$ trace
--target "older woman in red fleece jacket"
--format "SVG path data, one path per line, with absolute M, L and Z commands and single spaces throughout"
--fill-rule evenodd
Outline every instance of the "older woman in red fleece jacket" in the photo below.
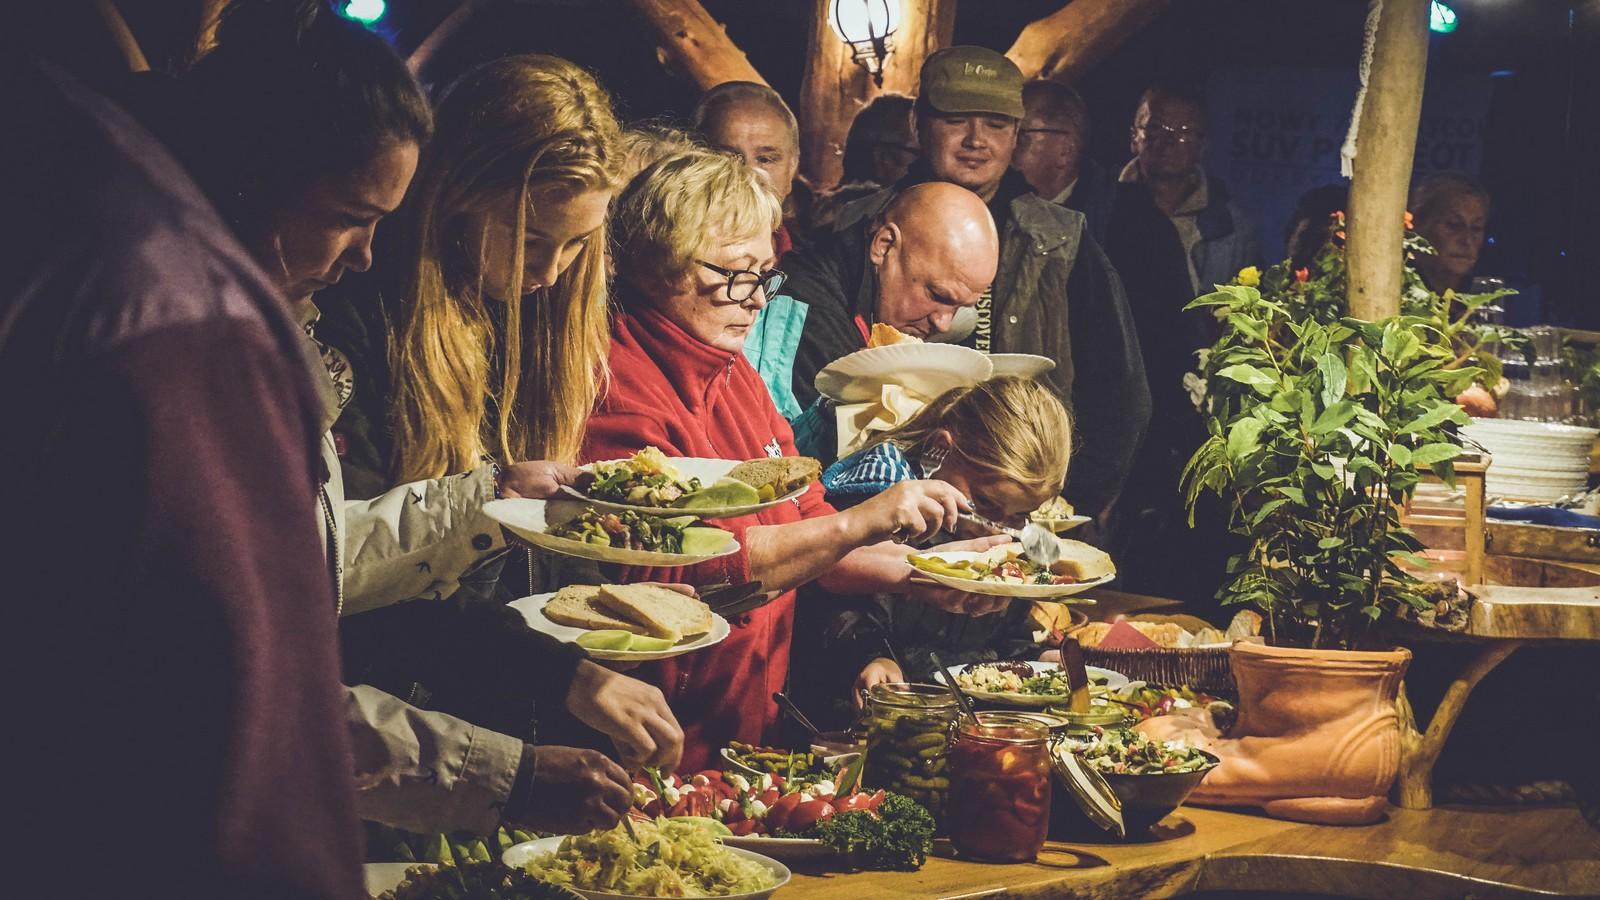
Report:
M 693 151 L 658 162 L 635 179 L 613 208 L 618 302 L 612 333 L 610 384 L 589 424 L 583 455 L 589 460 L 621 458 L 650 445 L 669 455 L 739 459 L 796 454 L 792 432 L 741 350 L 751 324 L 779 282 L 772 239 L 782 208 L 760 174 L 734 158 L 704 151 Z M 846 512 L 834 512 L 816 484 L 796 502 L 718 523 L 740 537 L 741 552 L 685 571 L 629 572 L 627 578 L 700 583 L 754 580 L 783 593 L 772 603 L 737 619 L 731 637 L 713 648 L 645 667 L 636 674 L 662 687 L 685 729 L 684 769 L 703 769 L 727 740 L 758 742 L 768 738 L 778 714 L 771 697 L 787 680 L 795 587 L 812 579 L 840 592 L 899 592 L 953 611 L 982 614 L 996 611 L 996 599 L 911 582 L 906 549 L 890 539 L 934 535 L 971 506 L 957 490 L 940 481 L 905 482 Z

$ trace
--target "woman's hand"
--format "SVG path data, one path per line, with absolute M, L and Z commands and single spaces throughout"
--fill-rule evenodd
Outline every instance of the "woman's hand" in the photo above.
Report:
M 505 809 L 504 816 L 507 820 L 535 831 L 574 834 L 613 827 L 632 805 L 632 788 L 628 773 L 601 752 L 564 746 L 535 746 L 535 768 L 524 809 Z
M 897 662 L 886 658 L 875 658 L 859 672 L 852 691 L 852 699 L 857 710 L 863 707 L 863 695 L 876 685 L 883 683 L 897 683 L 905 681 L 903 673 Z
M 653 686 L 607 669 L 586 660 L 578 664 L 566 700 L 567 708 L 578 720 L 611 738 L 624 764 L 631 769 L 643 766 L 657 766 L 667 770 L 675 769 L 682 755 L 683 732 L 660 690 Z
M 931 538 L 946 529 L 954 529 L 959 512 L 971 511 L 971 503 L 957 490 L 942 480 L 903 481 L 841 514 L 848 518 L 858 545 L 866 545 L 889 539 L 902 543 L 915 542 Z
M 572 466 L 550 461 L 539 460 L 520 462 L 501 468 L 497 486 L 500 496 L 507 498 L 550 499 L 558 498 L 562 485 L 576 485 L 581 471 Z

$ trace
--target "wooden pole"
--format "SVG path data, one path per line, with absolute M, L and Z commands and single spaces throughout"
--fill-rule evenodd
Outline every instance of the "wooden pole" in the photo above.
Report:
M 842 174 L 842 155 L 848 130 L 856 114 L 880 92 L 915 94 L 921 66 L 929 54 L 951 42 L 954 24 L 955 0 L 902 0 L 902 20 L 891 40 L 891 51 L 884 65 L 884 84 L 880 90 L 865 69 L 853 61 L 849 47 L 834 33 L 827 20 L 832 0 L 815 0 L 809 49 L 798 114 L 802 127 L 802 172 L 814 187 L 824 190 L 837 184 Z
M 1402 282 L 1404 214 L 1415 149 L 1426 65 L 1428 34 L 1429 0 L 1384 0 L 1376 30 L 1366 96 L 1362 105 L 1350 195 L 1347 251 L 1349 312 L 1354 317 L 1369 321 L 1398 315 Z
M 766 84 L 765 80 L 750 63 L 747 57 L 727 35 L 722 25 L 712 17 L 698 0 L 631 0 L 632 4 L 651 24 L 663 40 L 665 49 L 702 90 L 706 90 L 728 81 L 747 81 Z
M 1027 25 L 1006 54 L 1020 68 L 1025 79 L 1042 78 L 1071 82 L 1111 53 L 1128 37 L 1159 14 L 1169 0 L 1074 0 L 1055 13 Z
M 96 0 L 96 8 L 110 35 L 117 46 L 130 72 L 145 72 L 150 70 L 149 64 L 137 40 L 113 0 Z
M 201 10 L 200 23 L 195 45 L 193 59 L 198 60 L 215 47 L 217 30 L 223 13 L 228 5 L 229 0 L 201 0 L 200 6 Z

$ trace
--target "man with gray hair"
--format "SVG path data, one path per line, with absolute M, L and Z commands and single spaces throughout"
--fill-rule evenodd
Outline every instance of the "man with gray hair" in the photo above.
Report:
M 694 111 L 692 125 L 711 147 L 741 156 L 748 165 L 764 173 L 783 204 L 785 224 L 775 236 L 776 250 L 781 258 L 798 235 L 792 233 L 790 224 L 796 218 L 793 191 L 800 161 L 799 130 L 796 117 L 780 95 L 770 87 L 754 82 L 733 81 L 720 84 L 705 93 Z

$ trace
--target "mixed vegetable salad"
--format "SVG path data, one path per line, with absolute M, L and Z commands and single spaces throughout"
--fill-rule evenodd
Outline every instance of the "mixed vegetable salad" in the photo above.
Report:
M 864 868 L 912 870 L 922 865 L 931 846 L 934 823 L 930 814 L 913 800 L 880 790 L 873 792 L 857 791 L 861 772 L 859 764 L 824 780 L 809 781 L 802 775 L 792 781 L 772 772 L 753 779 L 734 772 L 707 770 L 685 777 L 648 770 L 636 779 L 633 804 L 639 815 L 689 821 L 720 835 L 815 839 Z
M 1036 670 L 1025 661 L 1002 661 L 993 663 L 971 665 L 955 674 L 957 685 L 964 690 L 996 694 L 1008 693 L 1046 696 L 1069 695 L 1070 688 L 1065 672 L 1059 668 Z M 1090 673 L 1090 683 L 1093 688 L 1106 684 L 1104 677 Z
M 1091 731 L 1091 735 L 1082 737 L 1069 734 L 1060 740 L 1059 747 L 1078 755 L 1085 764 L 1104 774 L 1123 775 L 1143 775 L 1172 774 L 1198 771 L 1214 764 L 1216 758 L 1181 741 L 1159 741 L 1129 729 L 1106 729 L 1096 726 Z
M 1043 566 L 1019 556 L 996 563 L 974 560 L 950 561 L 932 556 L 913 555 L 908 557 L 908 562 L 919 570 L 948 577 L 979 581 L 1013 584 L 1038 585 L 1065 585 L 1078 583 L 1078 579 L 1069 575 L 1055 575 Z
M 628 511 L 610 512 L 588 509 L 576 518 L 548 529 L 548 534 L 573 540 L 621 549 L 641 550 L 668 553 L 682 553 L 684 528 L 697 522 L 693 517 L 666 518 Z
M 684 478 L 659 449 L 648 446 L 629 459 L 617 462 L 595 463 L 591 468 L 592 479 L 586 479 L 585 493 L 592 498 L 612 502 L 651 507 L 670 507 L 689 494 L 701 490 L 702 484 L 698 478 Z

